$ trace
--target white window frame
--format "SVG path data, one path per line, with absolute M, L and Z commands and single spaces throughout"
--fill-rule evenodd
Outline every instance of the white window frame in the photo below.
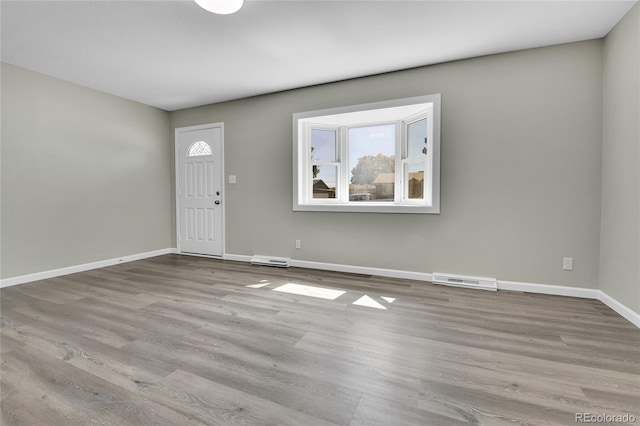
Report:
M 336 185 L 336 198 L 316 199 L 310 197 L 307 202 L 311 205 L 332 204 L 340 204 L 342 199 L 341 182 L 341 175 L 340 171 L 342 167 L 342 160 L 344 157 L 341 149 L 343 136 L 340 127 L 316 123 L 305 123 L 303 131 L 305 132 L 308 141 L 311 139 L 311 134 L 312 130 L 326 130 L 335 131 L 336 136 L 335 147 L 336 158 L 334 162 L 320 161 L 312 161 L 309 156 L 303 156 L 305 176 L 305 180 L 309 183 L 310 187 L 303 191 L 303 193 L 312 193 L 313 189 L 313 185 L 312 166 L 333 166 L 337 168 Z
M 407 117 L 401 122 L 401 133 L 400 142 L 402 145 L 400 149 L 401 157 L 397 162 L 396 169 L 402 171 L 396 174 L 396 180 L 397 184 L 401 185 L 400 199 L 403 204 L 422 205 L 428 205 L 432 203 L 433 197 L 432 185 L 431 182 L 433 178 L 433 162 L 434 156 L 429 154 L 430 151 L 433 155 L 433 145 L 434 141 L 433 130 L 434 125 L 428 126 L 427 137 L 427 155 L 423 156 L 419 156 L 409 157 L 408 134 L 408 126 L 414 123 L 426 118 L 428 123 L 433 121 L 433 109 L 430 114 L 418 114 Z M 404 167 L 419 162 L 423 163 L 424 172 L 423 199 L 409 199 L 404 189 L 404 181 L 408 180 L 407 172 Z
M 440 214 L 440 94 L 423 96 L 313 111 L 304 112 L 293 114 L 293 211 L 354 212 L 399 213 L 417 213 Z M 350 202 L 348 186 L 350 164 L 348 164 L 348 134 L 350 128 L 372 126 L 392 123 L 396 125 L 395 170 L 395 196 L 393 202 Z M 415 114 L 395 120 L 385 119 L 345 125 L 316 123 L 312 119 L 340 114 L 382 109 L 416 104 L 427 104 L 427 113 Z M 319 162 L 311 160 L 310 149 L 311 129 L 336 130 L 336 162 Z M 312 167 L 314 165 L 337 166 L 336 198 L 313 198 L 313 184 Z M 408 158 L 408 125 L 427 117 L 427 156 Z M 409 199 L 404 186 L 406 178 L 404 166 L 424 160 L 424 176 L 423 199 Z

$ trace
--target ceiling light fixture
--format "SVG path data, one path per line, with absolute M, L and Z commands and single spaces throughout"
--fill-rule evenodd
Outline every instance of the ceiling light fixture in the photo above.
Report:
M 226 15 L 227 14 L 231 14 L 236 12 L 242 7 L 244 0 L 194 0 L 199 6 L 208 11 L 213 13 Z

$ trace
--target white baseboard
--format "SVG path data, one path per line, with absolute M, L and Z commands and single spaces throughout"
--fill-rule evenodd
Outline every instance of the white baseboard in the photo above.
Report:
M 176 249 L 172 248 L 164 249 L 141 253 L 115 258 L 62 268 L 35 273 L 8 278 L 0 280 L 0 288 L 51 278 L 91 270 L 128 262 L 154 257 L 167 254 L 176 253 Z
M 388 277 L 424 281 L 431 281 L 433 278 L 433 274 L 408 271 L 348 265 L 291 259 L 290 265 L 294 267 L 350 273 Z M 252 256 L 230 254 L 226 253 L 223 257 L 224 260 L 244 262 L 251 262 Z
M 634 311 L 601 290 L 575 287 L 541 284 L 526 283 L 509 281 L 498 281 L 498 289 L 544 294 L 575 297 L 593 299 L 599 300 L 623 317 L 640 329 L 640 314 Z
M 593 299 L 598 299 L 599 293 L 599 289 L 593 289 L 545 284 L 541 284 L 498 280 L 498 290 L 506 290 L 544 294 L 566 296 Z
M 250 263 L 253 256 L 249 256 L 232 254 L 225 253 L 224 255 L 223 253 L 223 260 L 228 260 L 232 261 L 245 262 Z
M 404 279 L 409 279 L 423 281 L 432 281 L 434 274 L 399 270 L 357 266 L 340 264 L 327 263 L 310 261 L 297 260 L 291 259 L 291 266 L 296 267 L 342 272 L 368 275 L 372 275 Z
M 640 315 L 600 290 L 596 289 L 545 284 L 541 284 L 498 280 L 498 289 L 543 294 L 593 299 L 598 299 L 629 321 L 640 328 Z M 309 261 L 291 259 L 291 266 L 296 267 L 351 273 L 389 277 L 393 278 L 408 279 L 431 282 L 434 274 L 390 269 L 386 269 Z M 225 254 L 222 259 L 234 261 L 251 262 L 251 256 L 231 254 Z
M 640 329 L 640 314 L 632 310 L 604 292 L 600 290 L 598 299 Z

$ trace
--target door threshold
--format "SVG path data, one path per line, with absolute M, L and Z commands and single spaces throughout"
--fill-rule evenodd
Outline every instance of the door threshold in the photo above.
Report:
M 196 257 L 200 257 L 216 259 L 223 260 L 223 256 L 221 255 L 213 255 L 197 253 L 185 252 L 179 252 L 176 254 L 183 255 L 192 256 Z

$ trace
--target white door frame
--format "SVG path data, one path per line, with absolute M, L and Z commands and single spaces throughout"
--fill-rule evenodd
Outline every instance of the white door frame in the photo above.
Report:
M 174 153 L 175 161 L 174 165 L 175 183 L 175 210 L 176 214 L 175 233 L 177 245 L 177 252 L 180 254 L 205 257 L 219 258 L 223 258 L 225 254 L 225 231 L 226 227 L 225 220 L 226 202 L 225 204 L 226 187 L 224 165 L 225 165 L 224 148 L 224 122 L 219 122 L 200 125 L 175 128 L 174 145 Z M 179 133 L 200 130 L 210 129 L 212 128 L 220 128 L 221 132 L 221 184 L 222 188 L 221 201 L 222 205 L 221 218 L 222 227 L 221 234 L 222 252 L 221 256 L 214 256 L 203 254 L 183 253 L 181 249 L 180 238 L 180 207 L 179 203 L 180 167 L 179 163 L 180 159 L 179 150 Z

